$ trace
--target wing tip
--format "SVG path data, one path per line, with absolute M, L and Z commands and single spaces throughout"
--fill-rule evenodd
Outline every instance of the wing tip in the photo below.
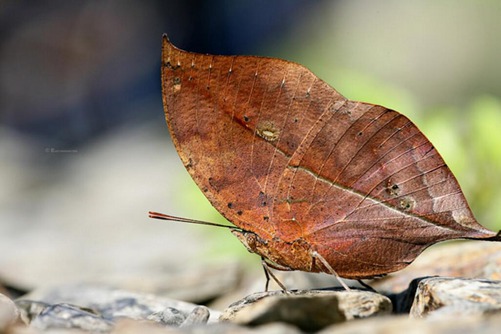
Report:
M 188 52 L 177 47 L 172 43 L 167 33 L 163 33 L 162 36 L 162 48 L 164 52 L 164 54 L 168 54 L 173 51 L 176 51 L 184 53 L 188 53 Z
M 499 230 L 495 236 L 482 239 L 482 240 L 489 241 L 501 241 L 501 229 L 500 232 Z
M 163 33 L 162 36 L 162 43 L 164 48 L 167 47 L 173 47 L 173 45 L 169 38 L 167 33 Z
M 496 235 L 490 238 L 486 239 L 488 241 L 501 241 L 501 230 L 497 232 Z

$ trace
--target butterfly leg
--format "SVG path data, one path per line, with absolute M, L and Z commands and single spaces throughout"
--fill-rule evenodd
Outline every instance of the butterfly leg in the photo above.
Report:
M 377 294 L 377 291 L 369 285 L 361 280 L 361 279 L 356 280 L 358 281 L 361 286 L 372 292 L 376 292 Z
M 266 279 L 265 288 L 265 292 L 268 292 L 269 285 L 270 279 L 269 268 L 268 268 L 266 263 L 262 258 L 262 265 L 265 275 Z
M 311 254 L 314 262 L 317 258 L 327 269 L 330 273 L 330 274 L 334 275 L 343 288 L 347 291 L 351 291 L 351 290 L 348 286 L 343 280 L 335 271 L 330 264 L 326 261 L 324 257 L 320 255 L 317 251 L 312 251 Z
M 266 259 L 262 258 L 262 264 L 265 274 L 266 278 L 265 291 L 269 291 L 268 290 L 270 279 L 270 277 L 278 284 L 283 291 L 287 293 L 289 291 L 288 290 L 285 286 L 272 272 L 270 268 L 274 266 L 273 265 L 267 262 Z

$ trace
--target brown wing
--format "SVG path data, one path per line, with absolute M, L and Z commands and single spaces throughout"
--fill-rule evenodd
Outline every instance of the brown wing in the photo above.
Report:
M 215 56 L 190 53 L 177 49 L 164 36 L 163 49 L 162 82 L 166 119 L 175 145 L 184 164 L 198 185 L 216 209 L 237 226 L 270 238 L 282 229 L 283 224 L 274 211 L 277 201 L 277 187 L 292 156 L 310 129 L 321 121 L 320 114 L 329 114 L 346 101 L 341 95 L 318 79 L 310 72 L 297 64 L 269 58 L 240 56 Z M 308 93 L 315 90 L 319 96 L 313 99 Z M 326 109 L 324 105 L 329 105 L 329 111 L 320 109 Z
M 455 238 L 491 238 L 496 235 L 476 222 L 455 178 L 430 142 L 405 116 L 381 106 L 349 101 L 301 65 L 278 59 L 247 56 L 215 56 L 190 53 L 177 49 L 164 37 L 163 47 L 162 84 L 166 118 L 174 143 L 183 162 L 195 181 L 216 209 L 237 226 L 256 233 L 266 240 L 274 237 L 287 243 L 303 237 L 344 277 L 358 277 L 371 276 L 399 269 L 411 262 L 424 248 L 438 241 Z

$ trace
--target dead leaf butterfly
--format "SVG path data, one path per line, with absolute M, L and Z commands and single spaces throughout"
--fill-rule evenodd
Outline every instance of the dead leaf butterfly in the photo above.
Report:
M 233 223 L 232 232 L 248 250 L 261 256 L 266 264 L 275 269 L 330 273 L 341 277 L 355 279 L 370 278 L 399 270 L 407 266 L 428 246 L 449 239 L 467 239 L 500 240 L 500 236 L 477 223 L 455 178 L 435 148 L 413 123 L 400 113 L 381 106 L 348 100 L 302 65 L 279 59 L 250 56 L 220 56 L 192 53 L 177 49 L 164 35 L 162 51 L 162 86 L 165 115 L 171 136 L 181 160 L 196 183 L 214 207 L 228 220 Z M 151 212 L 153 218 L 192 221 Z

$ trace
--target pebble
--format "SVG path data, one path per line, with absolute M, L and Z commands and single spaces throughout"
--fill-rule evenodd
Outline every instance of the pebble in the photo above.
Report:
M 124 319 L 151 322 L 166 327 L 175 327 L 205 324 L 209 321 L 215 322 L 220 312 L 198 305 L 148 294 L 142 294 L 109 287 L 91 284 L 78 284 L 76 285 L 68 285 L 55 288 L 37 290 L 17 301 L 17 307 L 21 309 L 22 317 L 29 325 L 37 329 L 72 328 L 100 332 L 109 331 L 120 321 Z
M 411 316 L 417 318 L 427 317 L 432 318 L 454 317 L 455 318 L 467 315 L 480 315 L 496 313 L 501 313 L 501 281 L 456 278 L 436 277 L 425 279 L 419 282 L 414 302 L 410 311 Z
M 13 325 L 19 320 L 20 316 L 19 312 L 14 302 L 3 294 L 0 294 L 0 333 L 7 330 L 11 326 Z
M 429 334 L 469 334 L 473 333 L 492 334 L 498 334 L 501 327 L 501 317 L 500 314 L 486 317 L 465 316 L 458 318 L 443 318 L 445 319 L 436 318 L 430 321 L 422 319 L 410 318 L 406 315 L 387 317 L 376 317 L 343 323 L 329 326 L 316 334 L 358 334 L 362 333 L 367 334 L 420 334 L 424 333 Z
M 255 326 L 275 322 L 283 322 L 292 324 L 305 331 L 315 331 L 334 323 L 338 323 L 357 318 L 362 318 L 384 314 L 390 314 L 392 308 L 390 300 L 386 297 L 376 293 L 365 291 L 334 291 L 305 290 L 301 291 L 286 292 L 278 291 L 253 294 L 233 304 L 221 315 L 220 320 L 225 321 L 230 321 L 237 324 Z
M 210 312 L 208 308 L 203 306 L 196 306 L 188 315 L 181 325 L 181 327 L 185 327 L 190 326 L 205 324 L 207 323 L 210 316 Z
M 33 319 L 30 325 L 34 328 L 43 330 L 64 328 L 69 329 L 79 329 L 94 332 L 106 332 L 112 330 L 113 322 L 105 319 L 98 314 L 74 305 L 66 304 L 55 304 L 48 306 L 37 316 Z

